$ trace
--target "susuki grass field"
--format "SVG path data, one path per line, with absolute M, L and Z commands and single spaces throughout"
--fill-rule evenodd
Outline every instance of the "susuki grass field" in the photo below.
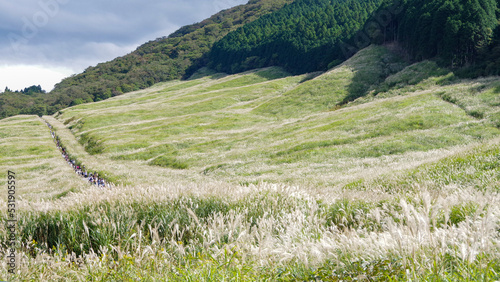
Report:
M 500 83 L 497 77 L 466 81 L 428 61 L 410 65 L 383 47 L 368 47 L 346 62 L 325 73 L 291 76 L 279 68 L 268 68 L 235 75 L 214 74 L 204 70 L 190 80 L 169 82 L 97 103 L 76 106 L 43 118 L 53 126 L 70 153 L 89 168 L 98 171 L 116 184 L 114 188 L 102 190 L 85 183 L 64 163 L 41 117 L 19 116 L 0 121 L 1 175 L 0 184 L 6 187 L 6 170 L 14 170 L 18 176 L 19 242 L 17 274 L 9 277 L 5 263 L 1 267 L 1 278 L 15 280 L 172 281 L 277 281 L 494 281 L 500 279 L 500 113 Z M 0 237 L 6 238 L 7 230 L 1 226 Z M 6 207 L 6 195 L 2 195 L 0 205 Z

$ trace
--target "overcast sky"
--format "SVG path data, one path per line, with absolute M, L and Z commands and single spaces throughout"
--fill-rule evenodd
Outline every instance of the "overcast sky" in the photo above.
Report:
M 82 72 L 86 68 L 129 53 L 145 42 L 170 34 L 180 27 L 200 21 L 224 9 L 248 2 L 248 0 L 0 0 L 0 93 L 8 86 L 11 90 L 19 90 L 32 85 L 41 85 L 44 89 L 49 91 L 62 79 L 73 74 Z

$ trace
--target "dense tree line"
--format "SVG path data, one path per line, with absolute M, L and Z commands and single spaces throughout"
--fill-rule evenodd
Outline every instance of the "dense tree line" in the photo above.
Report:
M 48 110 L 46 105 L 45 100 L 47 96 L 46 91 L 42 89 L 41 85 L 33 86 L 25 88 L 19 91 L 13 91 L 6 87 L 4 92 L 0 94 L 0 118 L 4 118 L 10 116 L 21 114 L 33 114 L 42 115 L 47 114 Z
M 337 59 L 343 60 L 347 59 L 335 49 L 339 43 L 348 39 L 362 27 L 371 14 L 380 4 L 383 0 L 298 0 L 275 12 L 267 15 L 230 33 L 215 44 L 209 56 L 209 66 L 219 71 L 234 73 L 254 68 L 272 65 L 282 66 L 292 73 L 301 73 L 326 69 L 329 63 Z
M 367 22 L 362 32 L 369 36 L 372 42 L 377 43 L 392 41 L 398 42 L 408 54 L 410 59 L 419 60 L 435 58 L 449 66 L 456 67 L 466 66 L 477 62 L 480 54 L 489 48 L 494 30 L 498 24 L 497 15 L 497 0 L 434 0 L 430 1 L 410 0 L 402 1 L 386 1 L 373 15 Z M 394 8 L 395 4 L 400 7 Z
M 462 69 L 457 72 L 461 76 L 474 78 L 482 76 L 495 75 L 500 75 L 500 26 L 497 26 L 493 33 L 493 37 L 489 46 L 483 49 L 479 52 L 477 61 L 473 65 L 466 67 Z

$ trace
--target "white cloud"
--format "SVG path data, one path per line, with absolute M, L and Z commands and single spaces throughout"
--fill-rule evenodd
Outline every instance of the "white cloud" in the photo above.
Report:
M 13 91 L 20 90 L 33 85 L 41 85 L 43 89 L 48 91 L 52 90 L 55 84 L 74 73 L 72 69 L 60 67 L 52 67 L 37 65 L 4 65 L 0 67 L 0 93 L 7 87 Z
M 247 0 L 91 0 L 84 1 L 70 0 L 20 0 L 13 2 L 9 0 L 0 2 L 0 59 L 0 92 L 7 86 L 14 90 L 40 84 L 47 90 L 52 89 L 54 83 L 70 74 L 83 71 L 87 67 L 125 55 L 145 42 L 168 35 L 181 26 L 198 22 L 223 9 L 247 2 Z M 12 44 L 11 40 L 13 33 L 20 39 Z

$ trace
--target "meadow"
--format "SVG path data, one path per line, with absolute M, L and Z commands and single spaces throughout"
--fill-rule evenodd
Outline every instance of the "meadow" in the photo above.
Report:
M 6 263 L 1 264 L 0 279 L 18 280 L 169 281 L 500 281 L 500 107 L 500 83 L 497 76 L 465 81 L 430 61 L 412 64 L 400 58 L 388 48 L 371 46 L 344 63 L 326 72 L 292 76 L 279 68 L 260 69 L 234 75 L 217 74 L 205 69 L 188 80 L 167 82 L 100 102 L 80 105 L 63 110 L 53 116 L 17 116 L 0 121 L 0 185 L 6 186 L 7 170 L 15 171 L 19 178 L 18 269 L 14 276 L 8 276 Z M 63 160 L 53 142 L 45 121 L 51 124 L 69 152 L 88 168 L 99 172 L 116 185 L 111 189 L 100 189 L 79 178 Z M 5 242 L 7 230 L 1 226 L 0 237 Z M 0 206 L 6 206 L 6 194 L 0 197 Z M 6 210 L 2 208 L 1 218 L 7 218 Z

